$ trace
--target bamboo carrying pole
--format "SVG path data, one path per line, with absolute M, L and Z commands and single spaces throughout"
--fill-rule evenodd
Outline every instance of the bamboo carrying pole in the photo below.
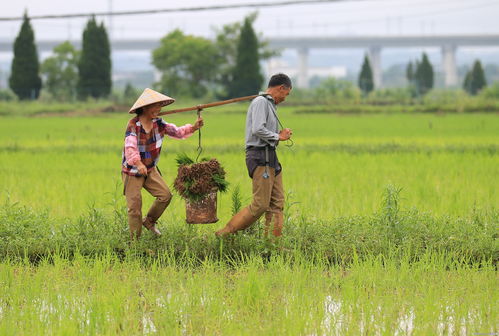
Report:
M 214 102 L 205 104 L 201 104 L 196 106 L 184 108 L 173 110 L 166 111 L 158 113 L 158 115 L 165 115 L 183 112 L 189 111 L 200 110 L 207 108 L 233 103 L 247 100 L 251 100 L 257 97 L 259 95 L 253 95 L 249 96 L 241 97 L 227 100 Z

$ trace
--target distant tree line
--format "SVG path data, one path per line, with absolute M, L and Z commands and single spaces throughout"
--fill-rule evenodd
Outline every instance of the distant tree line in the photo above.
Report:
M 161 72 L 161 78 L 154 84 L 156 89 L 173 96 L 185 96 L 200 97 L 210 92 L 220 98 L 234 97 L 254 94 L 262 88 L 264 80 L 259 62 L 279 54 L 274 50 L 270 49 L 267 42 L 253 30 L 253 25 L 258 13 L 251 13 L 242 21 L 222 26 L 215 31 L 216 35 L 215 40 L 186 34 L 179 30 L 174 30 L 161 39 L 159 47 L 152 51 L 152 63 Z M 52 97 L 59 100 L 97 98 L 104 98 L 110 95 L 112 87 L 112 79 L 111 48 L 106 28 L 93 17 L 88 20 L 82 36 L 82 50 L 77 50 L 67 41 L 55 47 L 51 56 L 39 65 L 34 33 L 26 12 L 21 27 L 13 45 L 14 56 L 8 85 L 20 100 L 32 100 L 38 98 L 43 85 Z M 409 62 L 406 68 L 406 77 L 411 91 L 414 97 L 420 97 L 432 90 L 434 83 L 434 71 L 427 55 L 423 53 L 421 59 Z M 471 95 L 475 95 L 487 85 L 481 62 L 477 60 L 466 76 L 462 87 Z M 368 55 L 365 54 L 357 84 L 364 96 L 377 89 L 373 79 L 373 72 Z M 128 83 L 126 90 L 128 95 L 134 93 L 135 89 Z
M 259 60 L 267 59 L 278 53 L 268 48 L 268 43 L 256 34 L 252 26 L 257 16 L 256 12 L 252 13 L 241 22 L 225 25 L 217 32 L 216 41 L 185 34 L 179 30 L 173 31 L 161 39 L 160 46 L 152 52 L 152 62 L 161 73 L 161 79 L 155 84 L 156 88 L 171 95 L 184 95 L 200 97 L 210 91 L 221 97 L 237 96 L 253 94 L 262 88 L 263 78 Z M 51 56 L 40 65 L 33 30 L 28 16 L 25 12 L 23 23 L 14 45 L 14 55 L 9 82 L 11 90 L 22 100 L 38 99 L 42 86 L 42 74 L 45 88 L 56 100 L 98 98 L 108 97 L 112 88 L 110 43 L 103 23 L 98 23 L 94 17 L 89 19 L 83 32 L 81 51 L 75 49 L 70 42 L 65 42 L 55 47 Z M 127 92 L 134 92 L 132 85 L 127 85 Z
M 423 53 L 421 59 L 413 62 L 409 62 L 406 68 L 406 77 L 409 84 L 409 87 L 414 97 L 421 97 L 434 88 L 434 76 L 435 78 L 433 67 L 426 53 Z M 475 95 L 487 85 L 483 68 L 479 60 L 476 60 L 471 70 L 466 75 L 463 84 L 463 89 L 471 95 Z M 373 77 L 373 73 L 368 56 L 365 54 L 358 80 L 358 86 L 364 96 L 365 96 L 375 89 Z

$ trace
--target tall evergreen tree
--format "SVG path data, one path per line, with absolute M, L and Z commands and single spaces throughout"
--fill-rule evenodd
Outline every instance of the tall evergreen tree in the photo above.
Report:
M 409 84 L 413 84 L 415 75 L 414 65 L 413 62 L 409 62 L 406 68 L 406 77 Z
M 37 50 L 34 40 L 34 33 L 26 12 L 25 14 L 21 29 L 14 43 L 14 58 L 11 67 L 11 75 L 9 79 L 9 85 L 12 90 L 21 100 L 32 99 L 38 99 L 42 85 L 41 78 L 39 74 L 39 64 Z
M 360 74 L 359 73 L 358 84 L 359 88 L 361 89 L 364 95 L 366 95 L 374 89 L 374 85 L 372 69 L 367 55 L 365 55 Z
M 415 75 L 415 80 L 417 88 L 419 95 L 424 95 L 433 88 L 434 82 L 434 73 L 433 68 L 426 54 L 427 53 L 423 53 L 421 62 L 417 64 Z
M 259 62 L 260 58 L 259 53 L 259 45 L 257 37 L 253 29 L 250 18 L 246 18 L 241 29 L 237 50 L 236 63 L 231 75 L 232 81 L 228 91 L 229 95 L 234 97 L 255 94 L 260 90 L 263 81 L 263 77 L 260 71 L 260 66 Z
M 84 99 L 90 96 L 95 98 L 106 97 L 111 93 L 111 70 L 110 47 L 107 32 L 102 22 L 99 26 L 93 16 L 87 23 L 86 27 L 83 34 L 82 50 L 78 66 L 79 78 L 77 89 L 78 95 L 80 99 Z
M 224 25 L 220 28 L 213 27 L 216 35 L 215 43 L 220 56 L 223 61 L 217 70 L 217 78 L 216 82 L 220 85 L 220 90 L 217 95 L 221 98 L 227 98 L 233 81 L 233 71 L 236 63 L 238 43 L 240 37 L 241 29 L 246 19 L 250 20 L 253 25 L 257 18 L 258 14 L 256 11 L 248 15 L 241 21 L 236 22 Z M 278 50 L 269 47 L 269 41 L 265 40 L 262 35 L 257 34 L 260 61 L 269 59 L 280 54 Z
M 464 82 L 463 87 L 468 93 L 472 95 L 476 95 L 482 88 L 486 86 L 486 80 L 483 68 L 480 61 L 476 60 L 474 63 L 473 67 L 466 75 Z

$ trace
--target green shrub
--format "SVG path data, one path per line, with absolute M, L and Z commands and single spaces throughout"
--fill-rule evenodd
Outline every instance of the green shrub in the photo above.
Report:
M 499 97 L 499 82 L 495 82 L 495 83 L 482 89 L 479 94 L 478 96 L 483 98 L 490 99 L 498 99 Z
M 371 92 L 365 100 L 367 103 L 380 105 L 389 104 L 395 104 L 412 103 L 412 97 L 410 89 L 406 88 L 387 88 L 385 89 L 379 89 Z
M 17 96 L 9 89 L 0 89 L 0 101 L 13 101 L 17 100 Z
M 460 90 L 452 89 L 433 89 L 426 94 L 422 99 L 422 103 L 433 104 L 444 104 L 455 103 L 459 104 L 465 103 L 471 100 L 469 96 L 464 90 L 458 89 Z

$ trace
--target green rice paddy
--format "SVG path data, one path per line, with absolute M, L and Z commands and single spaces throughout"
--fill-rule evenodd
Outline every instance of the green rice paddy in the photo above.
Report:
M 191 227 L 186 225 L 184 203 L 177 194 L 158 224 L 164 235 L 156 240 L 146 233 L 137 246 L 127 246 L 127 227 L 120 175 L 121 152 L 125 125 L 129 117 L 126 113 L 75 117 L 25 117 L 5 116 L 0 118 L 0 192 L 0 335 L 341 335 L 493 335 L 499 332 L 497 261 L 499 257 L 499 117 L 494 114 L 397 114 L 351 115 L 294 113 L 294 107 L 282 107 L 280 117 L 285 126 L 293 129 L 294 146 L 280 145 L 278 151 L 287 195 L 286 222 L 283 240 L 275 242 L 262 238 L 260 225 L 222 242 L 212 234 L 231 217 L 232 191 L 239 185 L 243 206 L 251 200 L 251 183 L 244 164 L 244 103 L 236 107 L 204 111 L 205 126 L 202 130 L 203 156 L 216 157 L 225 168 L 231 186 L 228 193 L 219 195 L 218 224 Z M 198 134 L 186 140 L 164 139 L 160 168 L 166 181 L 171 186 L 176 175 L 175 158 L 177 153 L 197 154 Z M 194 112 L 164 118 L 178 125 L 196 120 Z M 153 200 L 144 193 L 144 210 Z

